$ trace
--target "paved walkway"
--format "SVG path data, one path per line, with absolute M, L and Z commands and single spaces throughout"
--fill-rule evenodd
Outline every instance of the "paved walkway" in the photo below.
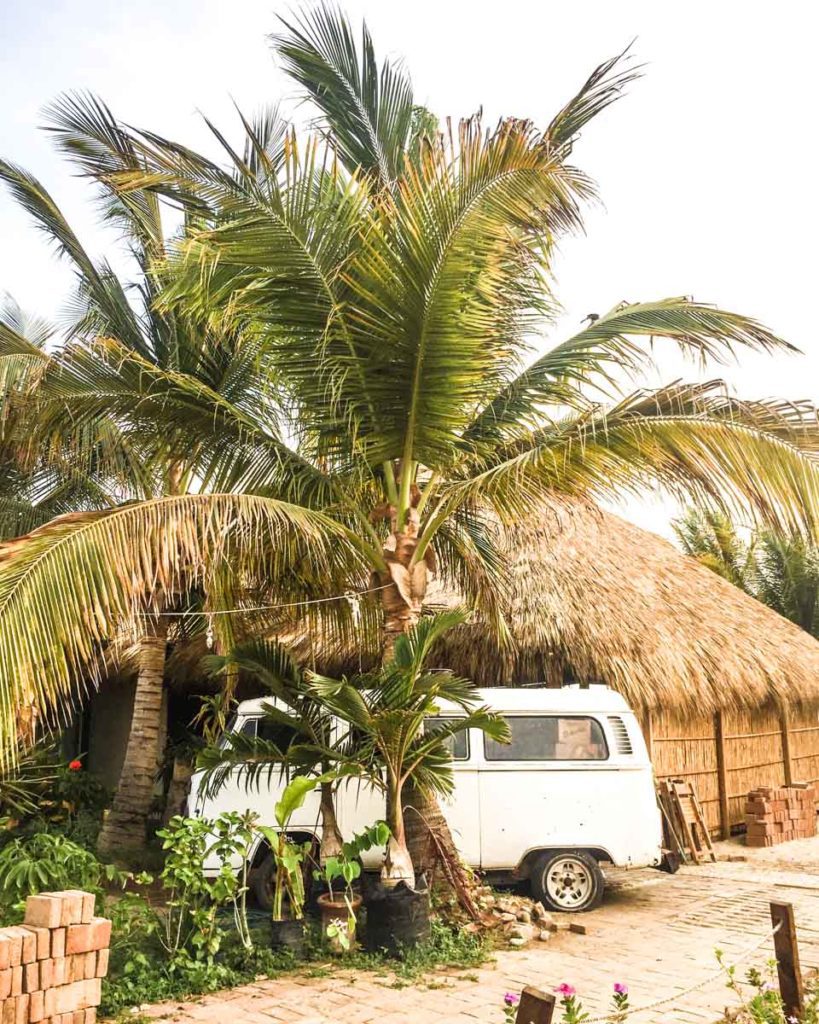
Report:
M 615 874 L 602 908 L 575 918 L 587 928 L 585 936 L 561 931 L 547 943 L 537 943 L 521 951 L 498 951 L 494 962 L 472 972 L 440 972 L 413 986 L 398 988 L 391 977 L 341 971 L 324 978 L 289 977 L 257 983 L 187 1003 L 151 1007 L 149 1014 L 179 1024 L 404 1024 L 501 1024 L 503 994 L 533 984 L 548 990 L 564 981 L 574 985 L 593 1018 L 606 1012 L 613 982 L 627 982 L 633 1006 L 647 1006 L 704 981 L 703 987 L 679 1000 L 633 1016 L 634 1024 L 711 1024 L 734 999 L 715 972 L 714 948 L 723 948 L 729 963 L 770 932 L 768 901 L 791 902 L 795 908 L 803 970 L 819 969 L 819 841 L 810 839 L 800 862 L 784 868 L 776 861 L 723 862 L 698 868 L 683 868 L 675 877 L 649 870 Z M 762 966 L 773 953 L 770 938 L 743 962 Z

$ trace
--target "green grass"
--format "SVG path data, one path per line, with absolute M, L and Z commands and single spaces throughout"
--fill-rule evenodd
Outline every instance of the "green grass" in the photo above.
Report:
M 267 936 L 260 928 L 255 949 L 251 954 L 232 946 L 212 965 L 195 963 L 173 966 L 151 950 L 129 950 L 126 958 L 112 964 L 111 974 L 103 986 L 100 1015 L 115 1018 L 126 1014 L 130 1023 L 138 1019 L 128 1012 L 131 1007 L 169 1000 L 177 1000 L 253 982 L 260 976 L 272 978 L 288 975 L 316 978 L 331 976 L 336 970 L 367 972 L 385 980 L 386 986 L 399 988 L 426 982 L 428 986 L 437 987 L 441 984 L 429 976 L 442 969 L 469 970 L 487 962 L 491 955 L 491 946 L 486 939 L 454 930 L 433 919 L 429 942 L 405 952 L 403 959 L 391 959 L 382 955 L 357 950 L 343 956 L 331 957 L 321 943 L 318 927 L 308 926 L 304 959 L 298 961 L 292 954 L 266 948 Z

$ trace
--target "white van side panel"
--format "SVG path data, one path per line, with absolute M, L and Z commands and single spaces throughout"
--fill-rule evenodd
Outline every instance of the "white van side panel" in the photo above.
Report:
M 511 763 L 482 766 L 480 773 L 481 829 L 481 866 L 487 870 L 506 870 L 519 864 L 530 851 L 543 848 L 579 848 L 603 850 L 617 866 L 654 864 L 658 858 L 658 820 L 653 788 L 648 792 L 649 777 L 645 769 L 631 769 L 527 767 Z

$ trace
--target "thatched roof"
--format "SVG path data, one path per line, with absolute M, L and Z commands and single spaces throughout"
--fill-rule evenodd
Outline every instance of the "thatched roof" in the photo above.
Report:
M 542 681 L 558 682 L 566 673 L 578 681 L 603 681 L 621 691 L 634 706 L 703 712 L 732 707 L 752 707 L 779 700 L 791 703 L 819 701 L 819 642 L 656 535 L 584 502 L 560 499 L 547 507 L 534 523 L 505 531 L 505 545 L 515 566 L 510 620 L 519 651 L 501 653 L 476 622 L 449 643 L 445 661 L 483 686 Z

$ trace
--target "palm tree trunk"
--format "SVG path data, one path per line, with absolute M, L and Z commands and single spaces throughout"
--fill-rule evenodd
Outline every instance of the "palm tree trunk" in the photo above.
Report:
M 428 566 L 426 561 L 420 561 L 413 566 L 412 559 L 418 544 L 416 521 L 412 516 L 405 532 L 391 534 L 383 552 L 389 571 L 380 575 L 380 583 L 387 588 L 381 591 L 384 616 L 384 638 L 381 657 L 386 660 L 392 655 L 398 636 L 413 629 L 420 617 L 422 604 L 427 588 Z M 435 863 L 442 858 L 448 863 L 448 874 L 460 876 L 463 871 L 459 853 L 436 796 L 422 793 L 409 781 L 403 788 L 402 804 L 409 812 L 402 823 L 407 848 L 417 877 L 423 874 L 430 875 Z
M 324 866 L 330 858 L 339 856 L 342 852 L 343 840 L 339 829 L 335 812 L 334 796 L 332 783 L 321 783 L 320 813 L 322 826 L 322 836 L 319 855 L 320 865 Z
M 111 808 L 107 815 L 98 839 L 98 852 L 110 855 L 125 849 L 142 847 L 146 840 L 146 822 L 154 798 L 155 778 L 160 755 L 159 741 L 162 724 L 163 680 L 165 667 L 167 626 L 164 618 L 155 620 L 140 642 L 139 664 L 132 717 L 125 757 L 119 782 Z

